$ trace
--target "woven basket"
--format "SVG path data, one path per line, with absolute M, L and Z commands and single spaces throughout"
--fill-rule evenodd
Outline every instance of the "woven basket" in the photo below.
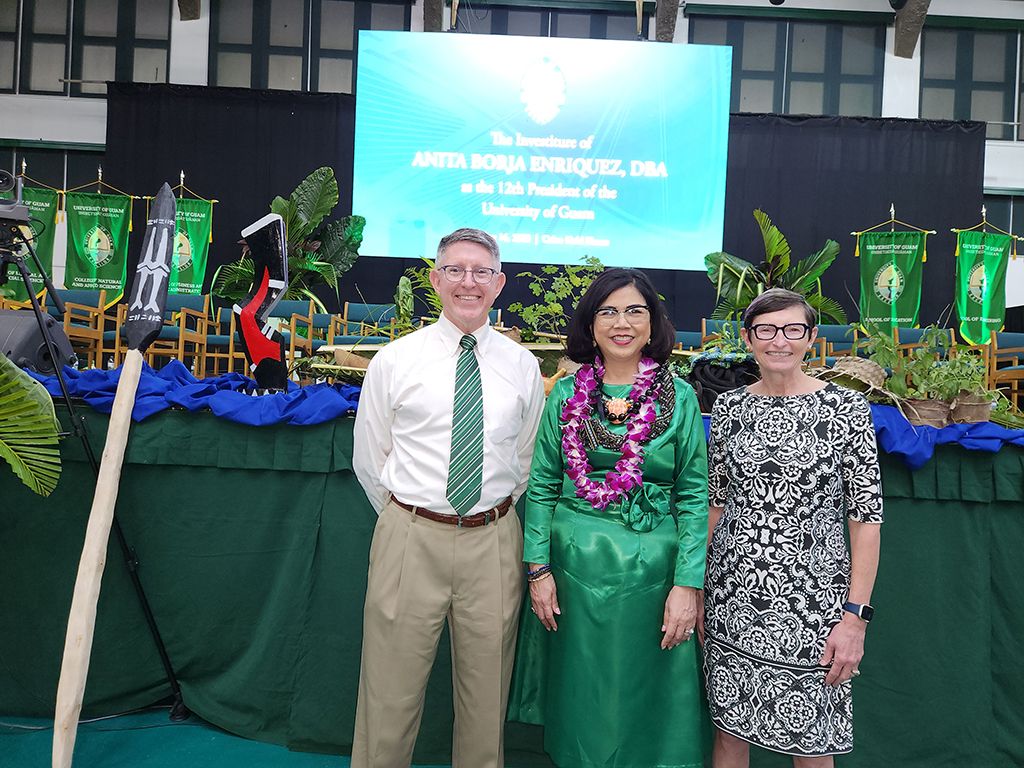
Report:
M 370 360 L 351 351 L 336 349 L 334 351 L 336 365 L 343 366 L 350 368 L 355 368 L 364 370 L 368 368 Z
M 837 384 L 862 391 L 868 388 L 881 388 L 886 378 L 885 370 L 878 364 L 870 360 L 857 357 L 840 357 L 832 367 L 818 377 L 827 380 L 834 380 Z M 868 387 L 859 387 L 853 382 L 860 382 Z
M 950 403 L 940 400 L 904 399 L 903 403 L 906 417 L 912 425 L 921 426 L 929 426 L 942 429 L 948 423 Z
M 989 422 L 991 415 L 991 403 L 983 397 L 971 393 L 967 390 L 961 390 L 957 397 L 952 401 L 950 411 L 950 420 L 955 423 L 970 423 Z

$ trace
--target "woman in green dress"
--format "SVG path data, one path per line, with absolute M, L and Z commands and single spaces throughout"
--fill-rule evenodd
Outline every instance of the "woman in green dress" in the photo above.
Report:
M 705 433 L 695 394 L 688 383 L 672 377 L 666 364 L 676 337 L 656 291 L 644 273 L 630 269 L 610 269 L 598 276 L 581 300 L 568 328 L 567 351 L 582 367 L 575 376 L 558 381 L 548 399 L 537 438 L 527 495 L 524 553 L 534 620 L 524 611 L 508 718 L 545 726 L 545 748 L 560 768 L 685 768 L 702 766 L 710 734 L 702 701 L 699 652 L 693 633 L 697 615 L 697 591 L 703 584 L 707 522 L 707 466 Z

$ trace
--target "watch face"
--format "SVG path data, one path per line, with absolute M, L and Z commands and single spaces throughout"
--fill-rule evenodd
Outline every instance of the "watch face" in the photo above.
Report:
M 861 607 L 860 616 L 863 620 L 868 621 L 872 620 L 874 614 L 874 610 L 872 606 L 868 605 L 862 605 Z

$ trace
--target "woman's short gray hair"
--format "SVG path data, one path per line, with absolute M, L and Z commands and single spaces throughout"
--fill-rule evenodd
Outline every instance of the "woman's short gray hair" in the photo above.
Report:
M 470 228 L 461 228 L 442 238 L 438 247 L 435 266 L 440 266 L 443 262 L 447 249 L 452 245 L 459 242 L 469 242 L 483 246 L 489 251 L 499 272 L 501 267 L 501 259 L 498 244 L 492 236 L 482 230 Z
M 802 294 L 784 288 L 770 288 L 752 300 L 743 314 L 743 327 L 749 331 L 754 323 L 753 322 L 758 316 L 786 309 L 794 306 L 802 309 L 806 317 L 807 325 L 813 328 L 817 323 L 817 314 Z

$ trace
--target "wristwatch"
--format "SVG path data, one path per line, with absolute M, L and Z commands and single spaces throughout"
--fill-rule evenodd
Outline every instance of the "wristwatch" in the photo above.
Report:
M 844 610 L 853 613 L 866 622 L 869 622 L 873 617 L 874 613 L 874 609 L 871 605 L 865 604 L 858 604 L 850 602 L 846 602 L 844 605 Z

